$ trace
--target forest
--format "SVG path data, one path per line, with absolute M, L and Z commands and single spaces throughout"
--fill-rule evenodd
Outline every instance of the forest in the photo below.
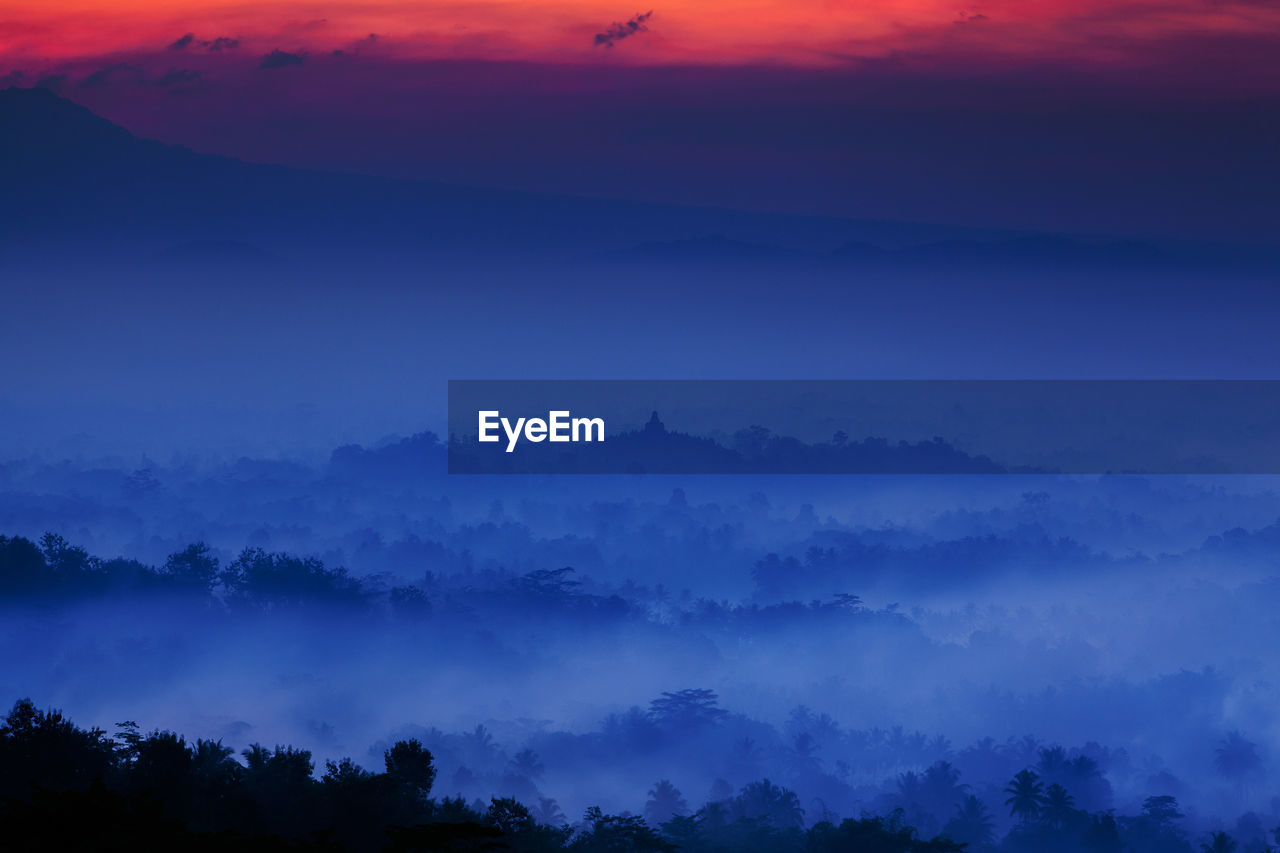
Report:
M 253 740 L 260 730 L 242 720 L 195 739 L 150 724 L 142 696 L 165 675 L 204 656 L 189 637 L 255 646 L 263 667 L 284 634 L 307 631 L 323 666 L 344 667 L 338 645 L 325 646 L 314 624 L 341 625 L 369 639 L 346 665 L 377 666 L 368 648 L 405 667 L 389 681 L 364 682 L 364 690 L 435 672 L 413 666 L 414 652 L 472 659 L 471 680 L 546 667 L 534 650 L 504 648 L 501 637 L 551 637 L 573 629 L 565 644 L 586 646 L 616 632 L 690 657 L 694 643 L 739 644 L 752 637 L 828 642 L 850 637 L 922 656 L 938 651 L 923 627 L 939 615 L 872 606 L 850 592 L 804 602 L 786 597 L 808 575 L 831 577 L 848 552 L 811 546 L 800 559 L 769 553 L 752 566 L 756 600 L 734 604 L 637 586 L 587 583 L 569 566 L 515 574 L 487 568 L 399 583 L 386 573 L 359 575 L 320 560 L 251 546 L 225 560 L 203 541 L 175 550 L 155 565 L 124 558 L 103 559 L 49 531 L 37 540 L 0 535 L 0 595 L 35 658 L 51 639 L 34 627 L 87 616 L 131 619 L 131 630 L 154 639 L 93 652 L 115 677 L 138 680 L 104 690 L 123 718 L 88 730 L 23 698 L 16 701 L 0 731 L 4 823 L 15 833 L 36 826 L 60 827 L 58 846 L 224 848 L 391 850 L 750 850 L 1267 851 L 1280 839 L 1279 797 L 1261 811 L 1245 807 L 1268 793 L 1265 748 L 1233 729 L 1203 747 L 1237 817 L 1228 823 L 1179 802 L 1205 789 L 1125 750 L 1090 741 L 1068 746 L 1028 735 L 953 743 L 945 734 L 902 727 L 847 728 L 831 714 L 797 704 L 779 723 L 729 707 L 708 686 L 672 689 L 580 728 L 524 719 L 442 728 L 426 718 L 388 733 L 351 758 L 332 723 L 310 719 L 303 731 L 330 759 L 303 747 Z M 1203 694 L 1221 675 L 1184 672 L 1163 686 L 1143 688 L 1170 697 Z M 626 777 L 625 793 L 591 786 L 578 780 Z M 1058 543 L 1059 559 L 1087 557 L 1088 549 Z M 290 690 L 316 701 L 302 673 Z M 880 559 L 895 564 L 900 549 L 880 547 Z M 861 564 L 875 563 L 866 547 L 853 553 Z M 340 696 L 356 708 L 377 698 Z M 222 649 L 244 668 L 245 651 Z M 969 543 L 990 557 L 993 541 Z
M 1136 816 L 1083 809 L 1057 777 L 1082 790 L 1098 783 L 1098 766 L 1082 755 L 1068 761 L 1060 749 L 1040 749 L 1037 765 L 1020 770 L 1001 792 L 1014 825 L 999 839 L 991 810 L 959 780 L 960 773 L 946 760 L 898 778 L 894 807 L 886 813 L 844 819 L 826 810 L 810 822 L 795 793 L 764 778 L 736 790 L 720 779 L 710 800 L 695 808 L 668 779 L 657 780 L 639 813 L 608 814 L 594 805 L 570 823 L 553 798 L 537 795 L 533 807 L 510 795 L 469 802 L 462 796 L 432 797 L 438 773 L 432 752 L 416 739 L 397 741 L 382 752 L 380 768 L 370 772 L 349 759 L 326 761 L 320 774 L 308 750 L 252 743 L 238 755 L 219 740 L 194 739 L 163 730 L 143 734 L 135 721 L 118 722 L 115 735 L 80 728 L 58 711 L 40 709 L 27 699 L 16 702 L 0 727 L 0 825 L 6 829 L 6 849 L 185 849 L 450 851 L 454 850 L 581 851 L 867 851 L 871 853 L 957 853 L 964 850 L 1052 851 L 1192 851 L 1176 798 L 1166 795 L 1147 798 Z M 709 728 L 725 715 L 709 691 L 692 690 L 656 699 L 648 713 L 653 727 Z M 505 771 L 509 787 L 532 789 L 542 767 L 537 754 L 526 749 L 512 758 Z M 1241 849 L 1229 833 L 1216 830 L 1198 849 L 1218 853 Z M 947 818 L 938 835 L 925 839 L 910 820 L 934 821 L 938 812 Z M 1270 850 L 1268 842 L 1258 837 L 1243 850 Z M 1234 761 L 1229 742 L 1219 749 L 1220 762 Z M 1258 831 L 1255 824 L 1241 820 L 1237 831 Z M 1280 842 L 1280 826 L 1270 832 Z

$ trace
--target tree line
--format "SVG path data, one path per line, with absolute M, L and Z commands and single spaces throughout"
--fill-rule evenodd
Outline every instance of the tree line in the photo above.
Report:
M 28 699 L 16 701 L 0 726 L 0 840 L 8 850 L 84 849 L 133 851 L 145 849 L 284 851 L 489 851 L 603 853 L 607 851 L 725 853 L 729 851 L 807 853 L 959 853 L 963 851 L 1085 851 L 1089 853 L 1195 853 L 1174 796 L 1147 797 L 1137 816 L 1077 809 L 1072 794 L 1060 783 L 1045 784 L 1035 769 L 1020 770 L 1004 789 L 1004 803 L 1015 823 L 1002 839 L 996 837 L 994 816 L 977 796 L 965 794 L 940 833 L 926 838 L 911 824 L 909 808 L 843 819 L 834 814 L 807 815 L 794 792 L 763 778 L 693 809 L 670 780 L 660 780 L 650 789 L 642 814 L 611 814 L 590 806 L 578 822 L 567 822 L 553 799 L 526 804 L 513 797 L 491 797 L 488 802 L 436 795 L 437 770 L 432 752 L 416 739 L 399 740 L 382 751 L 381 767 L 371 772 L 346 758 L 317 767 L 309 750 L 252 744 L 238 754 L 217 740 L 195 739 L 162 730 L 144 734 L 135 721 L 118 722 L 115 734 L 79 727 L 57 710 L 42 710 Z M 936 765 L 921 778 L 903 777 L 898 785 L 922 797 L 930 784 L 957 787 L 957 772 Z M 1231 853 L 1241 849 L 1228 833 L 1210 833 L 1197 848 L 1205 853 Z M 664 696 L 671 714 L 709 708 L 707 696 Z

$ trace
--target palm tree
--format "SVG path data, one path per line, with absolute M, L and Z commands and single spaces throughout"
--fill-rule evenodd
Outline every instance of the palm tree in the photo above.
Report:
M 1012 760 L 1025 766 L 1030 765 L 1039 760 L 1040 743 L 1033 735 L 1026 735 L 1019 739 L 1010 738 L 1002 748 L 1003 752 Z
M 732 748 L 729 759 L 729 770 L 732 778 L 744 780 L 758 778 L 761 765 L 762 753 L 753 739 L 748 737 L 735 742 Z
M 1010 814 L 1024 823 L 1032 821 L 1039 815 L 1043 800 L 1043 786 L 1037 774 L 1027 768 L 1015 775 L 1003 792 L 1011 795 L 1004 803 L 1010 810 Z
M 1056 745 L 1040 749 L 1038 754 L 1039 758 L 1036 768 L 1041 777 L 1049 779 L 1058 778 L 1067 768 L 1068 762 L 1066 752 L 1061 746 Z
M 940 815 L 945 814 L 961 801 L 967 787 L 959 783 L 961 773 L 947 761 L 938 761 L 925 770 L 920 779 L 920 799 L 926 809 L 932 813 Z
M 820 761 L 817 756 L 818 747 L 813 737 L 808 732 L 802 732 L 794 737 L 789 757 L 793 772 L 800 774 L 818 773 L 820 769 Z
M 554 798 L 539 797 L 539 804 L 532 812 L 538 823 L 548 826 L 558 827 L 563 825 L 568 821 Z
M 537 781 L 542 775 L 545 769 L 536 752 L 526 747 L 514 756 L 509 765 L 510 771 L 531 781 Z
M 1215 752 L 1214 766 L 1219 774 L 1234 782 L 1242 797 L 1247 791 L 1250 782 L 1255 781 L 1262 769 L 1262 760 L 1258 752 L 1257 745 L 1244 737 L 1237 729 L 1231 732 L 1220 743 Z
M 914 771 L 908 771 L 899 775 L 896 783 L 900 805 L 904 809 L 911 809 L 919 802 L 921 791 L 921 777 Z
M 985 805 L 977 796 L 970 794 L 965 797 L 962 803 L 957 805 L 955 814 L 943 828 L 942 834 L 954 841 L 976 848 L 988 847 L 995 843 L 995 834 L 993 817 Z
M 796 794 L 786 789 L 773 784 L 767 779 L 746 785 L 732 803 L 732 814 L 735 819 L 759 819 L 779 829 L 803 826 L 805 813 Z
M 1056 829 L 1061 829 L 1071 818 L 1075 812 L 1074 805 L 1074 799 L 1064 787 L 1057 783 L 1053 783 L 1046 788 L 1041 809 L 1041 816 L 1048 825 Z

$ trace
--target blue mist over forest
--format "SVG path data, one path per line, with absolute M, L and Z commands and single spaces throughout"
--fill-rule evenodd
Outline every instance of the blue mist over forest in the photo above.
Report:
M 251 165 L 143 141 L 44 90 L 4 90 L 1 173 L 14 201 L 0 212 L 0 637 L 0 701 L 18 704 L 0 731 L 0 757 L 19 768 L 55 724 L 46 708 L 113 741 L 76 740 L 123 798 L 155 784 L 147 757 L 177 742 L 272 816 L 253 828 L 304 840 L 334 792 L 405 783 L 412 742 L 431 753 L 431 777 L 413 776 L 414 805 L 385 823 L 488 827 L 516 847 L 605 844 L 612 831 L 634 849 L 920 849 L 935 836 L 979 850 L 1197 850 L 1229 836 L 1244 851 L 1272 850 L 1280 817 L 1280 627 L 1280 479 L 1264 476 L 989 475 L 879 476 L 464 476 L 445 473 L 446 384 L 449 379 L 1051 379 L 1272 379 L 1276 362 L 1276 246 L 789 216 L 483 190 Z M 877 848 L 823 834 L 861 819 L 917 845 Z M 255 787 L 277 767 L 293 773 L 295 815 Z M 195 794 L 164 806 L 196 828 L 223 827 Z M 338 827 L 352 849 L 382 849 L 355 829 Z M 65 786 L 91 791 L 86 770 Z

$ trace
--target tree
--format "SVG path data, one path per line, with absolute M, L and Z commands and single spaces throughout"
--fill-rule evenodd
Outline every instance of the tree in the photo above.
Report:
M 1041 816 L 1045 823 L 1056 829 L 1063 829 L 1075 814 L 1074 799 L 1064 787 L 1055 782 L 1049 785 L 1045 790 L 1041 807 Z
M 1250 784 L 1260 776 L 1262 769 L 1262 760 L 1258 752 L 1257 745 L 1244 737 L 1237 729 L 1229 733 L 1220 743 L 1215 751 L 1214 766 L 1218 773 L 1234 783 L 1242 795 L 1248 788 Z
M 943 828 L 942 834 L 957 842 L 976 847 L 991 846 L 995 841 L 994 819 L 990 811 L 977 796 L 970 794 L 957 806 L 954 815 Z
M 426 618 L 431 614 L 432 608 L 430 598 L 423 590 L 415 586 L 395 586 L 388 591 L 387 598 L 392 613 L 398 618 L 410 622 L 419 621 Z
M 113 767 L 117 759 L 115 744 L 99 729 L 82 730 L 56 710 L 41 711 L 27 698 L 16 702 L 0 727 L 0 766 L 4 771 L 0 784 L 0 796 L 27 797 L 34 786 L 52 791 L 85 790 L 97 779 L 104 777 Z
M 573 588 L 581 585 L 581 581 L 574 580 L 571 576 L 577 573 L 571 566 L 553 570 L 541 569 L 529 573 L 514 581 L 513 585 L 526 596 L 556 599 L 568 599 L 574 595 Z
M 278 746 L 270 750 L 258 744 L 254 744 L 242 751 L 246 764 L 245 787 L 250 797 L 258 802 L 267 830 L 295 836 L 308 826 L 316 809 L 315 796 L 318 785 L 312 777 L 314 766 L 310 751 Z
M 628 853 L 674 853 L 675 846 L 650 827 L 638 816 L 604 814 L 599 807 L 590 807 L 584 815 L 585 828 L 579 832 L 568 848 L 585 853 L 611 853 L 616 850 Z
M 648 792 L 648 800 L 645 806 L 644 815 L 647 822 L 652 826 L 659 826 L 668 822 L 674 817 L 687 815 L 689 811 L 688 805 L 681 793 L 669 780 L 662 779 Z
M 686 689 L 675 692 L 664 692 L 661 696 L 650 703 L 650 715 L 655 721 L 671 730 L 682 730 L 691 731 L 721 721 L 729 714 L 718 706 L 718 696 L 713 690 L 705 689 Z
M 920 779 L 919 795 L 921 804 L 930 812 L 936 814 L 946 814 L 962 800 L 966 786 L 959 784 L 960 771 L 946 761 L 938 761 L 926 769 Z
M 1121 853 L 1124 847 L 1118 824 L 1114 815 L 1108 812 L 1103 814 L 1092 816 L 1089 824 L 1085 829 L 1082 835 L 1082 841 L 1085 849 L 1091 853 Z
M 243 767 L 233 759 L 233 748 L 223 745 L 220 740 L 198 739 L 192 750 L 192 761 L 194 774 L 209 788 L 224 786 L 233 783 L 242 775 Z
M 322 784 L 338 786 L 352 786 L 373 778 L 372 774 L 357 765 L 349 758 L 344 758 L 337 762 L 331 761 L 325 761 L 326 772 L 322 778 Z
M 58 583 L 74 587 L 99 574 L 101 562 L 98 558 L 90 556 L 83 548 L 72 546 L 61 536 L 47 531 L 41 538 L 40 545 L 46 563 Z
M 543 774 L 546 768 L 535 751 L 526 747 L 515 755 L 509 764 L 509 770 L 513 773 L 532 781 L 537 781 Z
M 903 814 L 899 809 L 888 816 L 865 816 L 858 820 L 845 819 L 837 826 L 829 822 L 820 822 L 808 832 L 806 849 L 812 853 L 847 853 L 852 850 L 861 853 L 963 853 L 966 846 L 950 838 L 941 837 L 925 840 L 919 838 L 915 829 L 903 823 Z
M 1201 849 L 1202 853 L 1233 853 L 1237 848 L 1237 843 L 1225 832 L 1213 832 L 1209 842 L 1201 845 Z
M 1059 745 L 1039 749 L 1039 759 L 1036 764 L 1036 770 L 1039 776 L 1052 782 L 1058 780 L 1065 774 L 1068 764 L 1066 751 Z
M 9 595 L 27 595 L 41 591 L 50 584 L 49 570 L 43 553 L 33 542 L 21 537 L 10 538 L 0 535 L 0 592 Z
M 567 819 L 554 798 L 543 797 L 539 796 L 538 805 L 534 812 L 535 818 L 543 825 L 555 827 L 563 826 L 567 821 Z
M 772 783 L 766 779 L 746 785 L 731 804 L 731 810 L 735 819 L 757 820 L 779 829 L 803 827 L 804 819 L 804 812 L 795 793 Z
M 812 735 L 807 732 L 801 732 L 793 737 L 792 746 L 788 753 L 792 772 L 800 775 L 811 774 L 820 772 L 821 762 L 817 755 L 818 746 Z
M 485 817 L 486 822 L 500 830 L 505 834 L 515 834 L 528 831 L 536 826 L 536 822 L 527 807 L 512 798 L 492 798 Z
M 306 601 L 341 603 L 360 603 L 368 593 L 361 580 L 352 577 L 344 568 L 329 569 L 316 557 L 301 558 L 282 553 L 269 553 L 260 548 L 247 548 L 218 575 L 231 600 L 269 607 L 297 604 Z
M 424 799 L 429 795 L 437 774 L 432 753 L 415 739 L 396 742 L 392 747 L 384 752 L 384 765 L 387 775 L 398 784 L 412 791 Z
M 1163 828 L 1172 826 L 1173 822 L 1185 816 L 1179 811 L 1176 798 L 1169 795 L 1160 795 L 1145 798 L 1142 808 L 1144 816 L 1150 819 L 1158 826 Z
M 1012 816 L 1024 823 L 1030 822 L 1038 817 L 1043 801 L 1043 786 L 1037 774 L 1027 768 L 1016 774 L 1004 791 L 1009 797 L 1005 802 Z
M 206 595 L 211 594 L 217 579 L 219 568 L 219 560 L 210 554 L 209 546 L 202 542 L 190 545 L 182 551 L 169 555 L 163 567 L 163 575 L 181 587 Z
M 193 768 L 193 755 L 188 749 L 185 739 L 173 733 L 157 731 L 137 743 L 136 753 L 131 770 L 131 775 L 140 790 L 172 796 L 177 792 L 186 790 L 191 780 Z

